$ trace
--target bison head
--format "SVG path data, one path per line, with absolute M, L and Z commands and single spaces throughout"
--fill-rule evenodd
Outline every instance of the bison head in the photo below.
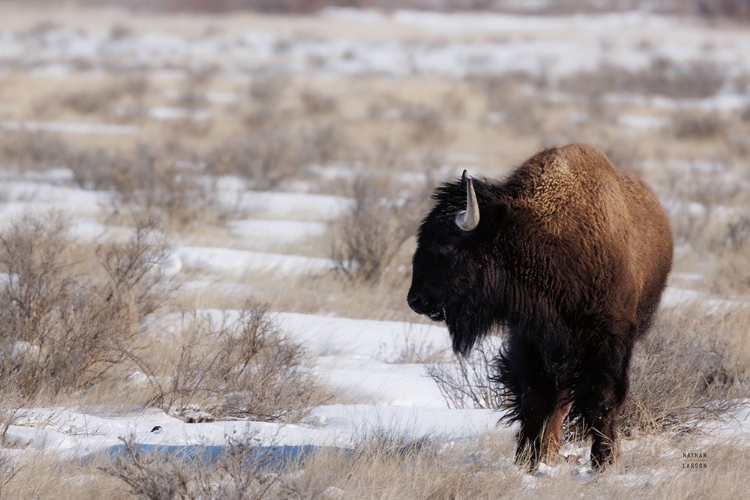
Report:
M 448 183 L 438 188 L 433 196 L 435 206 L 422 222 L 417 237 L 417 248 L 413 258 L 413 277 L 407 300 L 411 309 L 436 321 L 445 321 L 452 338 L 453 349 L 457 353 L 466 354 L 470 351 L 477 339 L 488 333 L 494 322 L 493 290 L 497 290 L 498 282 L 501 278 L 496 254 L 493 250 L 498 228 L 505 216 L 506 209 L 504 204 L 492 200 L 485 182 L 473 182 L 464 172 L 461 182 Z

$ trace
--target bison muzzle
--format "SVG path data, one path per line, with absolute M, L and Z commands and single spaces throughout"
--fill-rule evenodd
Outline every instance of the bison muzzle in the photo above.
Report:
M 440 186 L 433 195 L 435 205 L 420 226 L 413 262 L 413 279 L 407 302 L 415 312 L 447 324 L 455 353 L 467 354 L 478 339 L 501 327 L 508 333 L 502 349 L 495 361 L 496 380 L 504 390 L 509 420 L 520 423 L 515 459 L 535 471 L 540 459 L 552 464 L 558 456 L 563 421 L 568 414 L 592 436 L 591 464 L 599 470 L 614 461 L 618 448 L 618 416 L 628 393 L 628 371 L 634 343 L 650 328 L 672 265 L 673 242 L 668 219 L 652 191 L 637 176 L 615 169 L 604 154 L 590 145 L 576 144 L 548 149 L 530 158 L 502 181 L 464 178 Z

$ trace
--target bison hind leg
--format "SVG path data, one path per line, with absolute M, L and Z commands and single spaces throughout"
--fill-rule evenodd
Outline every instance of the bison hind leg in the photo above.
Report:
M 574 400 L 572 412 L 586 433 L 592 436 L 591 461 L 593 469 L 601 471 L 614 462 L 619 453 L 618 418 L 627 395 L 629 383 L 628 370 L 632 349 L 632 342 L 620 349 L 610 348 L 605 351 L 606 355 L 602 354 L 592 356 L 585 365 L 586 367 L 576 378 L 574 391 Z
M 541 446 L 541 457 L 543 462 L 549 465 L 554 465 L 558 462 L 559 456 L 559 452 L 562 439 L 562 424 L 569 412 L 572 404 L 569 400 L 567 395 L 568 391 L 561 391 L 558 397 L 557 407 L 545 422 L 543 430 Z
M 504 350 L 493 360 L 494 374 L 491 380 L 502 385 L 503 405 L 507 411 L 502 420 L 508 423 L 519 422 L 520 428 L 517 438 L 516 463 L 525 464 L 530 472 L 535 471 L 540 460 L 551 453 L 557 454 L 562 421 L 565 415 L 559 405 L 557 385 L 551 376 L 546 373 L 541 356 L 534 346 L 522 343 L 510 337 Z

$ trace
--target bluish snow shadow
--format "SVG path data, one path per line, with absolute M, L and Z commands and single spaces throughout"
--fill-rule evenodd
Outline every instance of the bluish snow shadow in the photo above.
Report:
M 260 446 L 254 447 L 247 454 L 246 460 L 250 463 L 256 464 L 269 469 L 283 468 L 290 463 L 302 461 L 321 450 L 348 451 L 343 448 L 309 445 L 281 445 L 279 446 Z M 227 451 L 230 447 L 223 445 L 168 445 L 136 444 L 136 453 L 147 455 L 155 454 L 204 465 L 210 465 L 219 460 Z M 96 458 L 103 456 L 112 459 L 122 456 L 128 456 L 129 452 L 124 444 L 117 444 L 96 453 L 84 456 L 79 460 L 84 464 L 89 463 Z

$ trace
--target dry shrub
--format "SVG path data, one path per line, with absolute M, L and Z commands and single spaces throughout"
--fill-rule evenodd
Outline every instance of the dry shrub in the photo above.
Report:
M 516 133 L 521 135 L 538 134 L 542 131 L 545 121 L 543 114 L 543 108 L 544 102 L 535 95 L 523 91 L 533 82 L 532 76 L 523 73 L 514 73 L 507 78 L 501 77 L 489 77 L 481 79 L 478 83 L 485 99 L 486 109 L 489 113 L 498 114 L 503 117 L 503 122 Z
M 38 397 L 50 399 L 116 379 L 120 365 L 128 359 L 130 350 L 135 349 L 142 321 L 161 306 L 169 296 L 171 288 L 158 269 L 167 255 L 164 240 L 148 223 L 138 221 L 133 236 L 125 242 L 113 244 L 97 249 L 100 277 L 81 275 L 75 268 L 81 260 L 80 251 L 67 236 L 68 222 L 60 216 L 52 214 L 45 217 L 27 216 L 12 223 L 0 236 L 0 267 L 5 274 L 0 293 L 0 340 L 3 353 L 0 373 L 13 390 L 27 399 Z
M 434 145 L 444 143 L 449 137 L 448 131 L 446 130 L 444 117 L 439 109 L 426 105 L 417 105 L 407 108 L 404 114 L 404 118 L 410 125 L 411 130 L 410 135 L 411 140 L 418 144 L 432 144 Z
M 181 229 L 200 223 L 219 224 L 227 220 L 232 214 L 234 207 L 223 206 L 220 202 L 215 180 L 204 175 L 202 163 L 195 161 L 190 162 L 182 160 L 180 151 L 171 151 L 166 147 L 158 150 L 142 144 L 132 152 L 114 154 L 101 149 L 87 149 L 74 146 L 52 135 L 35 133 L 6 134 L 0 140 L 0 160 L 18 171 L 69 168 L 73 174 L 73 180 L 80 188 L 112 191 L 112 214 L 146 211 L 169 222 L 170 228 Z
M 166 382 L 152 369 L 148 369 L 150 381 L 157 391 L 153 401 L 181 414 L 196 408 L 214 415 L 233 417 L 251 417 L 256 420 L 273 421 L 286 421 L 300 418 L 313 406 L 321 403 L 325 397 L 315 378 L 305 367 L 307 355 L 303 347 L 286 337 L 273 323 L 265 305 L 250 303 L 233 319 L 225 314 L 219 321 L 193 312 L 183 319 L 182 331 L 175 357 L 162 371 L 168 377 Z
M 149 89 L 149 81 L 139 76 L 116 82 L 99 89 L 90 89 L 72 92 L 62 95 L 59 102 L 62 107 L 83 115 L 93 115 L 106 116 L 112 112 L 114 106 L 127 100 L 129 112 L 127 114 L 128 119 L 143 115 L 145 97 Z M 136 108 L 140 113 L 133 113 Z
M 750 18 L 750 0 L 696 0 L 694 5 L 699 15 L 710 17 L 728 17 L 737 19 L 742 18 Z
M 397 200 L 387 197 L 389 190 L 387 186 L 366 177 L 359 177 L 355 182 L 353 188 L 354 205 L 350 213 L 337 221 L 338 225 L 337 232 L 332 248 L 332 258 L 335 262 L 337 272 L 347 279 L 372 283 L 379 281 L 392 263 L 394 258 L 406 240 L 415 233 L 422 211 L 414 207 L 414 203 L 420 203 L 421 197 L 415 197 L 413 202 Z
M 134 211 L 144 211 L 154 216 L 168 221 L 171 228 L 182 229 L 201 223 L 220 224 L 229 218 L 232 209 L 222 206 L 214 180 L 203 175 L 201 163 L 180 161 L 172 154 L 141 145 L 131 155 L 115 156 L 102 151 L 83 151 L 70 156 L 71 160 L 67 165 L 73 172 L 75 181 L 83 188 L 113 191 L 112 214 Z
M 79 155 L 68 144 L 51 134 L 28 132 L 3 132 L 0 136 L 0 162 L 4 163 L 3 168 L 11 168 L 18 171 L 39 170 L 58 168 L 62 165 L 66 165 L 71 160 Z
M 638 145 L 633 141 L 621 137 L 614 140 L 600 142 L 595 144 L 600 147 L 605 154 L 616 168 L 632 173 L 639 176 L 643 176 L 643 154 Z
M 303 130 L 273 129 L 266 129 L 236 137 L 215 148 L 208 156 L 207 161 L 208 172 L 215 175 L 234 175 L 247 178 L 256 189 L 271 189 L 277 187 L 283 181 L 297 176 L 306 165 L 329 162 L 340 155 L 346 144 L 346 138 L 334 124 L 323 124 Z
M 675 137 L 682 140 L 695 139 L 708 139 L 725 136 L 728 128 L 727 122 L 715 113 L 703 113 L 679 111 L 674 114 L 672 118 L 672 124 Z
M 634 93 L 650 96 L 662 96 L 678 99 L 693 99 L 709 97 L 716 94 L 724 84 L 726 72 L 709 60 L 696 60 L 680 63 L 664 58 L 654 58 L 648 67 L 638 70 L 633 70 L 605 63 L 595 70 L 581 72 L 562 80 L 561 85 L 564 90 L 588 96 L 615 93 L 630 94 Z
M 275 107 L 283 97 L 286 90 L 289 85 L 289 79 L 279 74 L 262 74 L 253 80 L 248 89 L 248 93 L 251 99 L 263 105 Z
M 750 215 L 746 213 L 739 213 L 719 226 L 720 228 L 709 243 L 709 250 L 715 255 L 708 268 L 707 273 L 709 284 L 713 291 L 722 294 L 728 294 L 748 296 L 750 288 Z
M 60 25 L 48 19 L 45 19 L 17 32 L 17 35 L 22 38 L 33 38 L 42 37 L 50 33 L 61 29 Z
M 750 104 L 746 104 L 741 111 L 741 115 L 740 116 L 743 122 L 750 122 Z
M 133 35 L 133 30 L 130 26 L 120 22 L 117 22 L 110 27 L 109 32 L 109 36 L 110 40 L 115 41 L 121 40 L 129 37 Z
M 199 138 L 208 136 L 214 128 L 214 119 L 202 117 L 193 114 L 189 114 L 175 121 L 173 131 L 174 132 L 181 137 L 188 137 Z
M 454 356 L 453 362 L 445 363 L 425 364 L 427 375 L 436 383 L 441 394 L 450 408 L 465 409 L 499 409 L 502 404 L 502 396 L 491 380 L 493 375 L 492 368 L 493 361 L 499 350 L 499 339 L 487 339 L 477 344 L 468 357 Z
M 285 121 L 289 119 L 287 110 L 280 106 L 289 83 L 289 79 L 281 75 L 271 74 L 261 74 L 251 83 L 248 90 L 249 100 L 249 110 L 245 109 L 241 110 L 243 114 L 243 121 L 250 134 L 254 134 L 275 129 L 287 130 Z
M 306 90 L 300 94 L 300 100 L 306 114 L 311 115 L 322 115 L 334 113 L 338 108 L 338 103 L 335 97 L 312 90 Z
M 720 418 L 737 405 L 736 397 L 747 397 L 750 389 L 747 376 L 750 365 L 750 340 L 741 327 L 740 317 L 747 322 L 747 311 L 726 311 L 720 314 L 697 317 L 681 309 L 663 310 L 651 332 L 635 349 L 631 366 L 630 392 L 621 417 L 621 426 L 627 434 L 634 431 L 649 432 L 695 430 L 701 420 Z
M 706 211 L 710 211 L 720 205 L 744 205 L 749 199 L 743 184 L 730 181 L 732 165 L 720 160 L 711 162 L 701 162 L 693 161 L 682 163 L 676 168 L 668 171 L 662 188 L 666 193 L 668 198 L 689 202 L 695 202 L 701 204 Z
M 198 175 L 193 171 L 180 168 L 176 162 L 160 162 L 141 157 L 146 162 L 135 164 L 118 185 L 113 207 L 115 211 L 142 209 L 170 221 L 170 226 L 180 229 L 200 223 L 216 224 L 224 222 L 229 215 L 219 201 L 214 182 Z
M 198 449 L 195 456 L 172 454 L 162 451 L 145 452 L 140 450 L 133 435 L 122 439 L 124 451 L 99 469 L 103 472 L 125 483 L 132 494 L 139 498 L 158 500 L 213 498 L 244 500 L 257 500 L 265 498 L 278 498 L 283 489 L 282 478 L 271 470 L 274 459 L 272 452 L 258 453 L 258 441 L 251 435 L 231 438 L 224 451 L 212 463 L 204 450 Z
M 275 131 L 264 131 L 254 134 L 241 136 L 227 141 L 222 145 L 214 149 L 208 158 L 208 168 L 211 173 L 217 175 L 237 175 L 249 179 L 255 188 L 268 189 L 275 187 L 284 179 L 296 174 L 302 167 L 304 163 L 295 150 L 296 140 L 291 134 Z
M 411 141 L 417 145 L 436 145 L 452 138 L 446 125 L 445 113 L 460 113 L 462 104 L 459 97 L 454 94 L 447 94 L 442 105 L 437 107 L 427 102 L 417 103 L 411 102 L 399 96 L 391 94 L 374 95 L 368 104 L 367 115 L 372 120 L 400 120 L 409 127 L 408 134 Z

